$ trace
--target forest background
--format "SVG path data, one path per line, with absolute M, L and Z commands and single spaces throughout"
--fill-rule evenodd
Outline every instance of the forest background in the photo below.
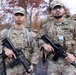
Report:
M 13 24 L 14 22 L 12 18 L 13 14 L 13 8 L 16 6 L 21 6 L 25 9 L 27 14 L 26 13 L 26 17 L 25 26 L 28 26 L 34 30 L 40 30 L 41 26 L 46 22 L 48 21 L 48 18 L 49 20 L 51 16 L 52 18 L 51 12 L 51 8 L 50 10 L 49 5 L 52 0 L 0 0 L 0 30 L 1 30 L 7 27 L 8 26 Z M 59 0 L 62 1 L 64 3 L 65 9 L 66 12 L 64 13 L 68 16 L 65 17 L 69 17 L 71 14 L 75 20 L 75 14 L 76 10 L 70 11 L 70 9 L 74 9 L 72 8 L 76 9 L 76 1 L 76 0 L 75 1 L 74 3 L 74 0 L 71 1 L 73 2 L 71 2 L 68 0 Z M 70 4 L 71 6 L 73 7 L 70 7 Z M 73 5 L 75 5 L 75 6 L 72 6 Z M 71 3 L 68 3 L 69 2 Z

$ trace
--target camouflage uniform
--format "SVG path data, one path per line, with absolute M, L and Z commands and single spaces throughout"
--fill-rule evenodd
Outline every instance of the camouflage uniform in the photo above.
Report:
M 38 60 L 35 62 L 34 59 L 31 59 L 32 57 L 34 57 L 34 56 L 38 59 L 38 57 L 35 56 L 35 52 L 37 54 L 39 51 L 38 51 L 38 48 L 36 43 L 34 39 L 32 43 L 32 49 L 31 48 L 29 48 L 29 46 L 28 46 L 28 38 L 26 33 L 26 28 L 24 27 L 20 30 L 15 29 L 13 26 L 10 28 L 10 34 L 9 34 L 9 37 L 12 43 L 14 45 L 15 48 L 21 49 L 25 56 L 28 62 L 28 64 L 31 61 L 31 62 L 34 62 L 35 64 L 37 64 Z M 11 58 L 8 58 L 6 59 L 6 65 L 7 65 L 7 75 L 25 75 L 25 70 L 24 67 L 21 64 L 19 64 L 13 68 L 13 69 L 8 66 L 9 64 L 12 60 Z M 33 51 L 34 51 L 34 54 Z M 33 53 L 33 54 L 32 54 Z M 32 61 L 33 60 L 33 61 Z
M 60 22 L 61 23 L 56 23 L 52 17 L 47 23 L 42 26 L 42 28 L 37 37 L 37 39 L 39 43 L 40 47 L 42 47 L 42 45 L 44 42 L 44 41 L 40 39 L 43 34 L 47 34 L 50 39 L 56 43 L 58 43 L 62 45 L 64 47 L 65 47 L 64 44 L 66 45 L 66 49 L 68 49 L 65 51 L 70 52 L 75 51 L 76 53 L 76 27 L 74 26 L 76 26 L 73 21 L 69 18 L 67 20 L 65 17 L 64 21 Z M 55 63 L 52 59 L 52 58 L 54 55 L 54 53 L 52 53 L 48 56 L 47 61 L 48 59 L 48 68 L 47 75 L 76 75 L 76 68 L 70 64 L 66 61 L 64 61 L 66 60 L 60 57 Z M 65 37 L 65 41 L 64 43 L 63 37 Z

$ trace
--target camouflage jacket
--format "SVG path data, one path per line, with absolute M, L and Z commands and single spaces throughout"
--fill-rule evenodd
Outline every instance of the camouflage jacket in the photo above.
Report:
M 34 40 L 35 36 L 32 31 L 33 39 L 31 46 L 31 49 L 29 46 L 28 42 L 28 38 L 26 30 L 26 28 L 24 27 L 20 30 L 15 29 L 13 25 L 13 27 L 10 27 L 10 32 L 8 36 L 10 39 L 10 40 L 14 46 L 16 48 L 21 49 L 25 56 L 28 62 L 29 61 L 36 62 L 31 60 L 33 60 L 32 57 L 34 57 L 35 59 L 36 55 L 38 55 L 39 51 L 37 44 L 38 43 Z M 0 39 L 0 43 L 4 37 L 4 31 L 5 29 L 2 31 L 3 35 L 0 36 L 0 38 L 3 38 L 1 39 Z M 12 60 L 13 59 L 7 58 L 7 63 L 10 63 Z M 1 50 L 1 52 L 2 52 L 2 51 Z
M 76 50 L 76 25 L 72 19 L 71 18 L 67 18 L 67 20 L 65 17 L 64 21 L 63 21 L 60 23 L 56 23 L 53 18 L 51 19 L 47 22 L 47 23 L 43 25 L 38 35 L 37 34 L 37 39 L 39 43 L 40 47 L 42 47 L 42 45 L 44 42 L 44 41 L 40 39 L 43 34 L 47 34 L 49 38 L 53 41 L 57 43 L 60 43 L 63 47 L 64 45 L 64 43 L 66 47 L 68 52 L 71 51 L 72 51 Z M 65 38 L 65 39 L 64 40 L 64 38 Z

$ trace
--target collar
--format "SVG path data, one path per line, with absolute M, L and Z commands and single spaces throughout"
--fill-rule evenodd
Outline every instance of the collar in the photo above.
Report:
M 67 19 L 66 18 L 62 21 L 60 22 L 56 22 L 54 19 L 54 24 L 58 26 L 65 25 L 69 24 L 68 23 Z
M 20 29 L 16 29 L 13 25 L 12 28 L 13 29 L 15 30 L 12 32 L 17 33 L 18 32 L 25 33 L 25 27 L 23 26 L 24 27 Z

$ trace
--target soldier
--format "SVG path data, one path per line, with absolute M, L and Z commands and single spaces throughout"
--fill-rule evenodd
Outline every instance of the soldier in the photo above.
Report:
M 70 18 L 65 18 L 64 12 L 65 13 L 64 7 L 62 3 L 58 1 L 53 1 L 50 3 L 50 7 L 52 10 L 51 12 L 53 17 L 45 24 L 43 25 L 38 35 L 37 34 L 37 39 L 35 40 L 38 40 L 40 48 L 42 49 L 43 46 L 45 52 L 43 53 L 48 54 L 47 60 L 48 62 L 48 66 L 47 75 L 76 75 L 76 68 L 69 63 L 72 63 L 74 61 L 76 64 L 76 57 L 72 54 L 69 52 L 74 52 L 76 55 L 76 26 L 72 19 Z M 47 34 L 48 37 L 55 43 L 59 43 L 64 49 L 68 56 L 65 58 L 59 57 L 59 58 L 56 62 L 52 60 L 53 57 L 55 53 L 54 50 L 54 48 L 50 45 L 44 42 L 41 38 L 43 34 Z
M 11 41 L 15 48 L 21 49 L 25 56 L 28 62 L 33 63 L 30 65 L 30 69 L 28 70 L 32 70 L 33 68 L 33 64 L 37 64 L 37 60 L 35 61 L 34 61 L 36 57 L 36 55 L 37 55 L 39 51 L 38 51 L 36 42 L 35 42 L 34 38 L 36 35 L 34 32 L 24 26 L 25 17 L 26 13 L 25 15 L 25 9 L 21 7 L 17 6 L 19 7 L 15 7 L 13 11 L 14 15 L 13 14 L 14 21 L 14 25 L 12 25 L 12 26 L 5 29 L 0 33 L 0 39 L 1 37 L 0 41 L 6 36 L 10 38 Z M 6 62 L 6 67 L 7 71 L 6 69 L 7 75 L 30 75 L 30 74 L 25 72 L 25 70 L 23 66 L 19 64 L 13 68 L 13 69 L 8 66 L 12 59 L 12 57 L 13 55 L 15 59 L 16 57 L 12 50 L 9 49 L 5 47 L 4 50 L 7 57 L 8 55 L 8 57 L 5 62 Z M 30 42 L 33 41 L 32 43 Z M 34 54 L 33 52 L 34 50 Z M 37 57 L 38 59 L 38 56 Z

